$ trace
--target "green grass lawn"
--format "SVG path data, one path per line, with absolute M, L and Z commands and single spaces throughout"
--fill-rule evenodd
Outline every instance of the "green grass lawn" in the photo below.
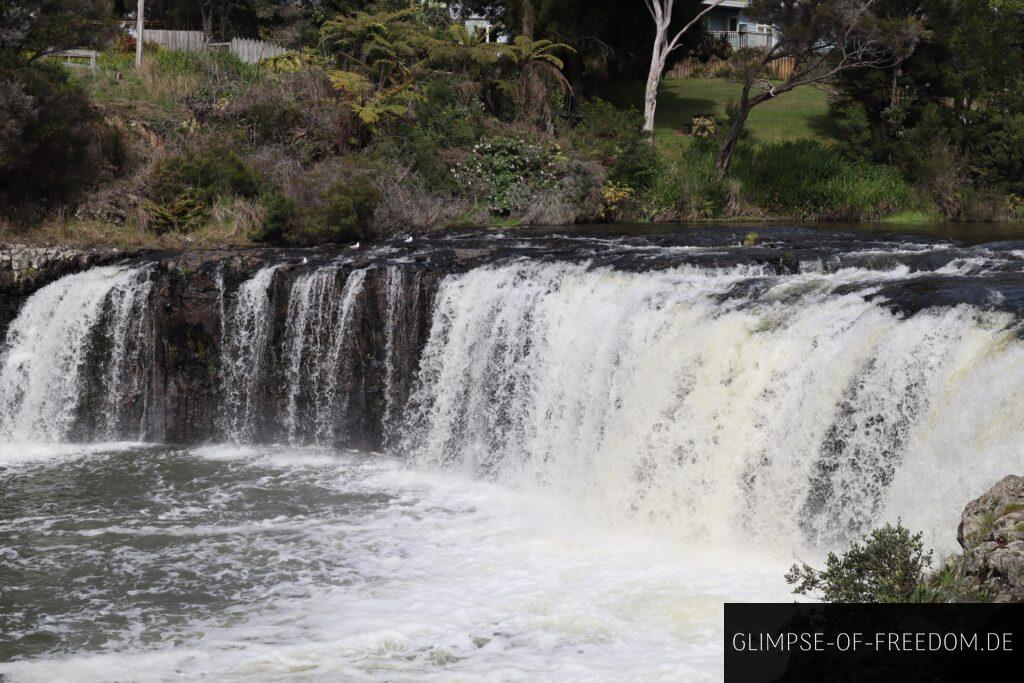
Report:
M 740 84 L 726 79 L 706 79 L 688 78 L 677 80 L 664 80 L 659 94 L 656 118 L 656 137 L 662 142 L 671 145 L 675 138 L 682 138 L 680 131 L 688 131 L 694 114 L 713 114 L 719 127 L 727 125 L 727 108 L 730 102 L 738 102 L 741 90 Z M 754 108 L 748 121 L 747 130 L 752 139 L 759 141 L 787 141 L 814 139 L 826 142 L 830 141 L 827 95 L 815 89 L 804 86 Z M 619 106 L 642 107 L 642 84 L 631 84 L 610 93 L 610 99 Z

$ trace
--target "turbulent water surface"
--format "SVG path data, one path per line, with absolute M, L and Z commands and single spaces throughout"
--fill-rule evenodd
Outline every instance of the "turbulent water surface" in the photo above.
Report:
M 743 234 L 708 231 L 637 237 L 458 237 L 377 245 L 366 253 L 273 255 L 236 282 L 216 263 L 205 338 L 218 347 L 201 370 L 212 388 L 209 447 L 145 444 L 182 389 L 166 380 L 178 358 L 158 341 L 166 293 L 160 264 L 137 261 L 65 277 L 34 293 L 7 331 L 0 366 L 0 674 L 13 680 L 238 678 L 297 679 L 693 680 L 721 675 L 721 609 L 726 600 L 787 600 L 782 573 L 795 558 L 813 559 L 880 522 L 902 518 L 942 553 L 955 549 L 956 520 L 963 503 L 1024 463 L 1024 342 L 1024 243 L 961 244 L 928 238 L 768 230 L 757 247 L 738 247 Z M 344 449 L 357 428 L 373 449 Z

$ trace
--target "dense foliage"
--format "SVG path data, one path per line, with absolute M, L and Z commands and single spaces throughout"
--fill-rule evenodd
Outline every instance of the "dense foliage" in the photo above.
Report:
M 92 105 L 84 89 L 72 81 L 65 70 L 46 61 L 47 55 L 64 49 L 102 44 L 109 36 L 109 4 L 98 0 L 27 0 L 0 5 L 0 208 L 12 217 L 31 220 L 48 210 L 70 202 L 121 171 L 127 162 L 127 154 L 118 132 L 104 121 L 102 114 Z
M 623 99 L 608 83 L 640 73 L 649 61 L 651 28 L 646 13 L 581 2 L 466 2 L 461 10 L 488 13 L 511 39 L 500 45 L 454 21 L 445 3 L 398 0 L 350 0 L 147 3 L 153 25 L 204 29 L 214 37 L 261 36 L 295 48 L 255 65 L 241 63 L 226 51 L 172 52 L 147 44 L 143 69 L 135 69 L 132 39 L 112 34 L 112 16 L 132 17 L 134 3 L 93 0 L 34 0 L 0 8 L 0 210 L 7 225 L 64 225 L 83 220 L 117 227 L 117 238 L 308 244 L 459 225 L 785 218 L 879 220 L 900 216 L 1002 219 L 1024 215 L 1024 68 L 1021 0 L 903 0 L 865 5 L 874 15 L 856 21 L 879 44 L 904 40 L 898 26 L 914 27 L 915 47 L 900 58 L 836 72 L 829 126 L 834 136 L 785 142 L 757 139 L 744 128 L 740 101 L 728 113 L 658 134 L 655 144 L 641 129 L 638 98 Z M 779 50 L 818 45 L 843 2 L 817 0 L 813 3 L 754 3 L 791 26 Z M 728 49 L 697 31 L 679 56 L 730 62 L 733 74 L 762 59 L 748 83 L 751 98 L 785 92 L 764 73 L 763 55 Z M 53 49 L 102 47 L 99 75 L 71 71 L 46 57 Z M 681 22 L 699 10 L 699 2 L 676 2 Z M 810 61 L 835 59 L 809 48 L 801 54 Z M 722 145 L 734 145 L 723 174 Z M 820 12 L 801 24 L 802 6 Z
M 833 109 L 843 132 L 839 139 L 847 155 L 893 164 L 930 193 L 946 215 L 952 218 L 987 218 L 998 211 L 991 195 L 1024 194 L 1024 4 L 1018 0 L 899 0 L 879 5 L 877 12 L 887 14 L 918 13 L 927 29 L 924 40 L 910 57 L 886 70 L 850 72 L 840 82 L 842 94 Z
M 829 552 L 824 569 L 818 570 L 804 563 L 794 564 L 785 576 L 786 582 L 795 587 L 792 592 L 834 603 L 935 603 L 959 601 L 980 602 L 990 601 L 992 597 L 989 590 L 968 573 L 965 555 L 947 557 L 940 568 L 932 568 L 933 553 L 924 549 L 921 533 L 913 533 L 898 522 L 895 526 L 887 524 L 870 532 L 864 539 L 853 541 L 842 555 Z

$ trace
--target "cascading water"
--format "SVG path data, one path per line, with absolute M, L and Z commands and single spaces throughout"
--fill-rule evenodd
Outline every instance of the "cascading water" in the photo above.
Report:
M 291 288 L 283 354 L 285 366 L 283 385 L 287 401 L 285 424 L 289 441 L 311 441 L 315 443 L 333 443 L 337 425 L 343 421 L 348 399 L 347 395 L 339 395 L 338 388 L 345 361 L 351 358 L 348 349 L 354 337 L 352 325 L 356 299 L 362 292 L 366 276 L 366 270 L 356 270 L 347 275 L 339 293 L 338 282 L 344 275 L 337 267 L 326 267 L 300 277 Z
M 1008 327 L 1012 316 L 959 306 L 926 311 L 907 320 L 867 300 L 872 278 L 902 276 L 858 270 L 776 277 L 747 266 L 725 269 L 680 268 L 657 272 L 630 273 L 582 265 L 525 261 L 449 276 L 441 286 L 406 429 L 405 449 L 421 467 L 455 467 L 520 488 L 539 491 L 578 514 L 619 527 L 639 524 L 676 537 L 724 547 L 738 542 L 776 548 L 831 547 L 883 518 L 897 516 L 932 533 L 947 550 L 959 509 L 956 504 L 909 507 L 891 492 L 892 484 L 912 468 L 935 499 L 956 499 L 963 490 L 980 490 L 1008 468 L 1004 450 L 981 431 L 938 447 L 935 432 L 962 418 L 950 403 L 996 363 L 1014 377 L 1024 370 L 1024 352 Z M 1020 424 L 1019 389 L 988 399 L 1001 424 Z M 947 471 L 921 469 L 933 456 L 933 448 L 959 463 Z M 1024 446 L 1019 428 L 1009 442 Z
M 0 438 L 7 441 L 60 441 L 75 437 L 84 396 L 88 393 L 90 380 L 99 383 L 103 394 L 92 420 L 98 425 L 96 436 L 102 438 L 125 432 L 140 438 L 143 426 L 138 422 L 130 429 L 124 424 L 126 404 L 146 400 L 144 367 L 152 350 L 145 340 L 151 284 L 148 280 L 148 269 L 103 267 L 65 277 L 43 288 L 30 297 L 7 332 L 0 361 Z M 93 354 L 101 359 L 90 369 Z
M 408 356 L 407 346 L 412 343 L 410 332 L 416 323 L 421 305 L 418 273 L 393 265 L 387 269 L 387 301 L 385 367 L 385 401 L 382 423 L 386 446 L 390 445 L 390 437 L 401 428 L 400 418 L 401 406 L 396 405 L 398 396 L 407 396 L 413 373 L 407 373 L 403 376 L 400 359 Z
M 236 443 L 253 439 L 260 404 L 262 383 L 266 378 L 266 366 L 273 318 L 269 291 L 279 264 L 263 268 L 252 278 L 239 287 L 232 307 L 221 303 L 223 336 L 221 354 L 222 379 L 221 386 L 224 396 L 222 426 L 224 433 Z

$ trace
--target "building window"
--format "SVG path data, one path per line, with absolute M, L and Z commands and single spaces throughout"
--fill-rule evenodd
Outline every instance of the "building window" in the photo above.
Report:
M 729 17 L 727 20 L 727 30 L 730 32 L 738 32 L 739 26 L 739 17 Z

